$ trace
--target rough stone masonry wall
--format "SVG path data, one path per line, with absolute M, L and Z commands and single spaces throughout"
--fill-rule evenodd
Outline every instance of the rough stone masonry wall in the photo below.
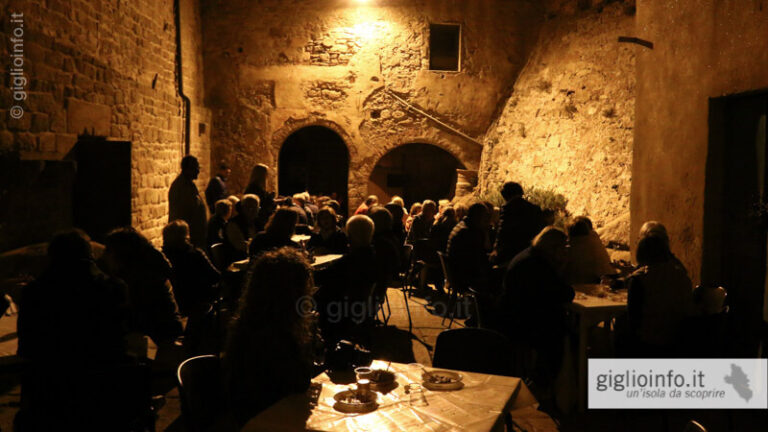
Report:
M 528 187 L 551 189 L 569 198 L 568 209 L 572 215 L 589 215 L 598 227 L 611 223 L 615 228 L 603 239 L 629 244 L 629 198 L 630 194 L 634 114 L 635 62 L 635 47 L 617 43 L 618 36 L 634 35 L 634 2 L 562 1 L 550 8 L 537 44 L 525 68 L 520 75 L 501 115 L 486 136 L 480 175 L 480 192 L 498 188 L 503 181 L 514 180 Z
M 28 97 L 22 104 L 25 112 L 21 119 L 12 119 L 7 110 L 12 104 L 12 95 L 7 85 L 0 88 L 0 153 L 5 157 L 26 160 L 60 160 L 66 158 L 83 132 L 132 143 L 132 224 L 150 238 L 157 241 L 167 217 L 167 194 L 170 183 L 177 173 L 180 159 L 183 154 L 182 133 L 183 129 L 181 100 L 178 95 L 176 71 L 176 32 L 173 1 L 53 0 L 42 2 L 0 0 L 2 51 L 0 60 L 4 84 L 8 84 L 12 26 L 10 13 L 23 13 L 24 72 L 28 80 L 26 90 Z M 198 122 L 210 123 L 209 115 L 202 107 L 202 64 L 199 7 L 195 0 L 182 0 L 185 93 L 193 100 L 192 154 L 202 155 L 203 169 L 199 182 L 202 187 L 209 172 L 209 142 L 207 134 L 199 134 Z M 38 214 L 44 223 L 33 224 L 29 221 L 1 222 L 0 238 L 14 238 L 13 242 L 2 242 L 0 250 L 50 238 L 48 232 L 26 232 L 25 227 L 55 225 L 57 221 L 45 221 L 46 215 Z M 15 203 L 2 203 L 12 207 Z
M 264 1 L 256 2 L 241 0 L 224 2 L 204 0 L 203 17 L 207 101 L 213 112 L 213 160 L 226 159 L 233 165 L 232 188 L 242 190 L 253 165 L 262 161 L 275 168 L 282 143 L 292 133 L 303 126 L 320 125 L 333 129 L 345 140 L 350 154 L 349 203 L 353 208 L 366 196 L 369 175 L 380 158 L 399 145 L 414 142 L 431 143 L 449 151 L 470 169 L 479 167 L 481 146 L 457 135 L 406 108 L 392 94 L 401 97 L 448 124 L 474 137 L 482 137 L 528 56 L 542 14 L 537 0 L 485 0 L 448 2 L 440 0 L 384 0 L 363 5 L 351 0 Z M 428 71 L 428 32 L 430 22 L 462 24 L 461 72 Z

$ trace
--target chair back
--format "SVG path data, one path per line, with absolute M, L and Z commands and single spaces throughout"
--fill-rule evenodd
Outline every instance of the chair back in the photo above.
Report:
M 702 425 L 694 420 L 690 420 L 686 425 L 683 430 L 683 432 L 707 432 L 707 429 Z
M 515 358 L 510 341 L 502 334 L 493 330 L 474 328 L 447 329 L 439 334 L 436 342 L 433 363 L 434 367 L 489 374 L 512 376 Z
M 216 243 L 211 246 L 210 249 L 211 254 L 211 258 L 215 267 L 221 271 L 223 271 L 226 265 L 225 252 L 225 245 L 222 243 Z
M 224 397 L 222 388 L 220 359 L 214 355 L 204 355 L 190 358 L 181 363 L 177 370 L 182 415 L 187 429 L 192 432 L 210 430 L 224 413 Z
M 412 258 L 413 246 L 409 244 L 404 244 L 401 249 L 401 264 L 400 273 L 407 273 L 410 268 L 412 264 Z
M 458 288 L 450 265 L 448 259 L 448 258 L 444 252 L 438 251 L 437 253 L 441 266 L 445 280 L 444 281 L 444 285 L 446 290 L 450 293 L 453 289 Z

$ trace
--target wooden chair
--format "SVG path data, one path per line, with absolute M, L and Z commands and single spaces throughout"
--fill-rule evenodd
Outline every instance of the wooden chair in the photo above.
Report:
M 182 414 L 187 430 L 193 432 L 213 430 L 214 425 L 218 423 L 225 414 L 224 395 L 222 394 L 220 360 L 216 355 L 203 355 L 187 359 L 179 365 L 177 372 Z
M 513 376 L 515 358 L 511 343 L 503 334 L 489 329 L 469 328 L 448 329 L 439 334 L 435 346 L 433 362 L 434 367 L 498 375 Z

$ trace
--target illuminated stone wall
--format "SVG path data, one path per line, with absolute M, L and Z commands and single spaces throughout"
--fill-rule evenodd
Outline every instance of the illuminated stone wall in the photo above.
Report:
M 629 244 L 629 206 L 632 171 L 632 149 L 634 120 L 635 58 L 637 46 L 617 43 L 618 36 L 634 36 L 634 2 L 560 1 L 550 6 L 537 44 L 526 67 L 521 73 L 499 119 L 486 134 L 480 177 L 481 194 L 509 180 L 517 181 L 527 187 L 553 189 L 569 198 L 568 210 L 575 215 L 589 215 L 598 227 L 609 225 L 603 240 Z
M 167 194 L 170 183 L 177 174 L 183 153 L 182 132 L 182 104 L 179 96 L 176 68 L 176 30 L 173 1 L 59 1 L 36 2 L 11 0 L 2 2 L 2 12 L 23 14 L 23 52 L 27 99 L 21 103 L 25 114 L 19 119 L 11 119 L 12 93 L 8 87 L 0 85 L 0 156 L 5 167 L 19 167 L 21 161 L 59 161 L 68 158 L 80 134 L 85 133 L 131 142 L 132 224 L 153 240 L 159 240 L 161 227 L 167 222 Z M 202 166 L 200 185 L 204 185 L 209 174 L 210 132 L 201 132 L 200 123 L 210 124 L 210 114 L 203 106 L 202 52 L 199 5 L 197 1 L 181 0 L 182 38 L 185 91 L 192 101 L 191 152 L 201 158 Z M 58 212 L 28 211 L 32 200 L 45 199 L 45 195 L 25 197 L 28 202 L 6 200 L 13 188 L 23 187 L 16 172 L 6 170 L 0 177 L 0 250 L 49 239 L 54 230 L 65 227 L 71 221 Z M 9 70 L 12 26 L 8 15 L 2 14 L 0 64 L 5 75 Z M 54 188 L 63 178 L 50 180 L 46 188 Z
M 454 154 L 467 168 L 479 168 L 482 146 L 407 108 L 397 97 L 407 101 L 447 125 L 480 141 L 506 98 L 513 83 L 526 60 L 538 32 L 538 24 L 543 15 L 538 1 L 483 0 L 450 2 L 438 0 L 376 0 L 364 5 L 352 0 L 312 0 L 298 2 L 237 0 L 228 2 L 204 1 L 203 21 L 207 102 L 213 111 L 212 160 L 227 159 L 233 164 L 232 190 L 243 190 L 252 165 L 262 162 L 275 168 L 281 144 L 292 132 L 306 125 L 324 125 L 340 133 L 350 152 L 349 205 L 354 208 L 367 193 L 368 178 L 380 157 L 401 144 L 420 142 L 434 144 Z M 429 23 L 462 23 L 461 72 L 428 71 L 428 43 Z

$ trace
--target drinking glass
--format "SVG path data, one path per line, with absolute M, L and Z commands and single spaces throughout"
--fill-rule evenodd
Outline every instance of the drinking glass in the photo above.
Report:
M 424 388 L 419 384 L 412 383 L 405 386 L 405 393 L 409 395 L 409 406 L 424 406 L 428 405 L 428 403 L 424 392 Z

